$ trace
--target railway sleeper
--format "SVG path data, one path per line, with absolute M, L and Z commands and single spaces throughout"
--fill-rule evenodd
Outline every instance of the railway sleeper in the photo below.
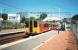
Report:
M 1 36 L 0 41 L 4 39 L 10 38 L 18 36 L 25 36 L 25 34 L 18 34 L 9 36 L 2 37 Z
M 25 36 L 18 36 L 9 38 L 1 40 L 0 41 L 0 45 L 8 43 L 15 41 L 16 41 L 23 38 Z

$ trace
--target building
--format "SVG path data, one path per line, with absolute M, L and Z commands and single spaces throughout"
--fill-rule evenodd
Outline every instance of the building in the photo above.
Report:
M 43 19 L 43 21 L 55 21 L 59 22 L 63 20 L 59 17 L 45 17 L 47 18 Z
M 19 14 L 8 14 L 8 21 L 15 22 L 20 22 L 21 19 Z

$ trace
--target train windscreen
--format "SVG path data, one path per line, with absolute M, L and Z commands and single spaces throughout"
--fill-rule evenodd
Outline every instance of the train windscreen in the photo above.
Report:
M 33 29 L 33 24 L 31 19 L 30 21 L 30 32 L 34 31 L 33 30 L 32 27 Z
M 34 21 L 34 27 L 37 27 L 37 21 Z

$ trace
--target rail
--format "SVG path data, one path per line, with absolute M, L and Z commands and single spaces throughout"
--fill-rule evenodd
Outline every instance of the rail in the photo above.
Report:
M 15 41 L 21 39 L 25 36 L 25 34 L 22 30 L 22 32 L 17 32 L 5 34 L 0 35 L 0 45 L 1 45 Z

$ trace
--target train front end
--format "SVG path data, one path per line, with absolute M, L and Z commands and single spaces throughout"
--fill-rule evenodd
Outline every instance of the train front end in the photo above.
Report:
M 31 20 L 30 21 L 26 21 L 25 24 L 25 31 L 26 35 L 35 35 L 40 33 L 39 25 L 37 21 Z

